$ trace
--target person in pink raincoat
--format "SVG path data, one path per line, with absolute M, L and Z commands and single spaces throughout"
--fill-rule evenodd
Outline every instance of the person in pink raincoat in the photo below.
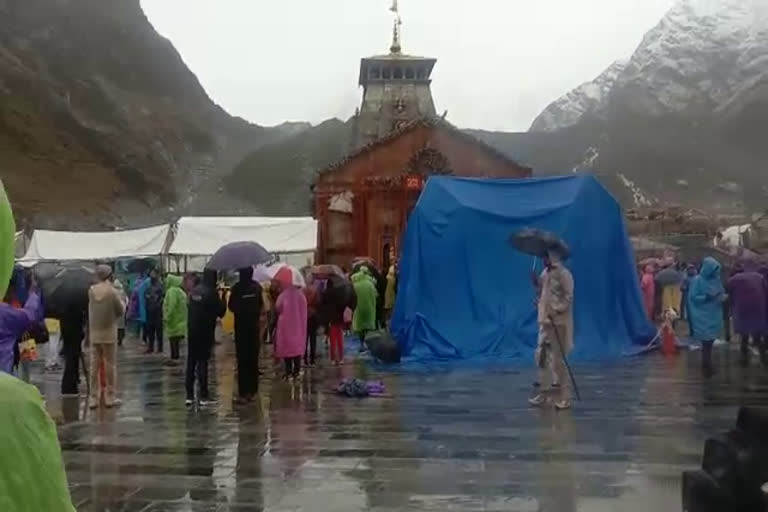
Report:
M 645 310 L 648 316 L 652 321 L 654 320 L 655 292 L 656 284 L 655 286 L 654 268 L 650 265 L 646 265 L 640 282 Z
M 275 310 L 278 316 L 275 338 L 276 356 L 284 360 L 286 373 L 285 380 L 299 378 L 301 367 L 301 360 L 306 350 L 307 330 L 307 302 L 304 294 L 299 288 L 289 285 L 284 285 L 275 305 Z

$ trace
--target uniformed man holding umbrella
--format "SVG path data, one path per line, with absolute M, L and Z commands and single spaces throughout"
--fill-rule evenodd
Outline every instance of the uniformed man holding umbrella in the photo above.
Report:
M 553 395 L 554 405 L 560 411 L 571 407 L 569 377 L 578 398 L 578 390 L 566 357 L 573 347 L 573 304 L 574 284 L 571 272 L 564 266 L 563 261 L 569 257 L 569 250 L 566 244 L 557 236 L 541 230 L 526 229 L 513 236 L 511 242 L 518 250 L 543 258 L 545 269 L 540 276 L 533 275 L 539 292 L 537 302 L 539 331 L 537 348 L 535 354 L 539 374 L 540 392 L 529 400 L 532 405 L 541 406 L 547 403 L 548 392 Z M 553 373 L 560 387 L 553 387 Z

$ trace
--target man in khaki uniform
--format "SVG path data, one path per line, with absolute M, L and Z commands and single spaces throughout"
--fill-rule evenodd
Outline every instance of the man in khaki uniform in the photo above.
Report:
M 548 391 L 554 394 L 554 404 L 557 409 L 567 409 L 571 407 L 569 377 L 563 360 L 573 348 L 573 315 L 572 311 L 574 286 L 571 272 L 562 264 L 559 253 L 551 250 L 544 259 L 545 269 L 540 279 L 540 296 L 538 302 L 538 319 L 539 329 L 538 346 L 535 353 L 541 387 L 540 393 L 528 401 L 537 407 L 546 403 Z M 552 383 L 553 372 L 559 384 L 559 388 L 553 388 Z
M 99 265 L 96 270 L 99 282 L 91 287 L 89 291 L 89 335 L 91 351 L 90 389 L 89 408 L 95 408 L 99 406 L 101 395 L 101 365 L 104 365 L 105 395 L 105 406 L 110 407 L 120 404 L 115 395 L 116 368 L 115 359 L 115 353 L 118 340 L 118 322 L 124 313 L 124 306 L 117 291 L 114 287 L 112 281 L 112 269 L 106 265 Z

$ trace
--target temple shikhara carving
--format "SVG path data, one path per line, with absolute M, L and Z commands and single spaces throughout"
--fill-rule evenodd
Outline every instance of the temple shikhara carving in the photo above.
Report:
M 427 179 L 433 175 L 452 175 L 469 177 L 516 178 L 531 176 L 531 169 L 520 165 L 500 152 L 451 125 L 443 116 L 437 115 L 431 91 L 431 75 L 437 59 L 408 55 L 402 52 L 399 9 L 395 0 L 392 9 L 395 15 L 392 43 L 389 54 L 363 58 L 360 65 L 360 85 L 363 89 L 362 103 L 353 120 L 352 152 L 340 161 L 319 172 L 313 185 L 313 210 L 318 222 L 318 261 L 346 265 L 356 256 L 369 256 L 387 268 L 391 251 L 397 254 L 408 217 Z

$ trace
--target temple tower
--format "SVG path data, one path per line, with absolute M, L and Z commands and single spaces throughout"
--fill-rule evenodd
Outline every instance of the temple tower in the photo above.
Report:
M 437 59 L 403 54 L 401 44 L 401 22 L 397 0 L 393 0 L 392 11 L 395 15 L 392 43 L 388 54 L 369 57 L 361 59 L 359 83 L 363 88 L 363 98 L 356 121 L 355 147 L 360 147 L 383 137 L 417 119 L 436 116 L 436 112 L 431 90 L 431 74 Z

